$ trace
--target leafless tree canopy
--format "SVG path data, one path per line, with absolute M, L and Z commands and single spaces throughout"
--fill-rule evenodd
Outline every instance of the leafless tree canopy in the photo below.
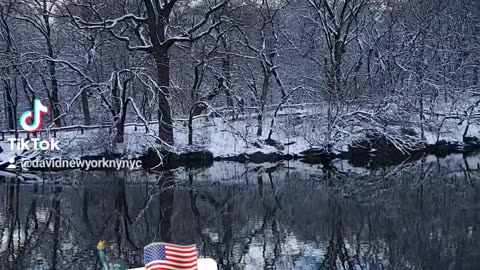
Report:
M 111 125 L 116 143 L 124 142 L 124 124 L 159 122 L 155 130 L 157 142 L 164 147 L 174 146 L 178 126 L 182 126 L 181 119 L 187 120 L 189 146 L 195 144 L 195 119 L 212 113 L 232 123 L 242 114 L 250 117 L 257 138 L 270 139 L 282 128 L 298 129 L 300 123 L 305 129 L 301 135 L 313 145 L 329 148 L 340 140 L 355 139 L 358 134 L 372 133 L 381 134 L 401 149 L 408 149 L 431 134 L 439 134 L 448 118 L 466 124 L 466 129 L 478 122 L 480 51 L 480 2 L 475 0 L 394 1 L 384 0 L 204 0 L 197 1 L 162 0 L 0 0 L 0 130 L 18 130 L 17 119 L 22 112 L 31 108 L 33 99 L 40 98 L 52 109 L 48 126 L 95 125 Z M 305 113 L 299 123 L 286 123 L 276 118 L 286 105 L 301 105 Z M 400 130 L 415 130 L 414 138 L 406 136 Z M 248 137 L 238 129 L 234 136 Z

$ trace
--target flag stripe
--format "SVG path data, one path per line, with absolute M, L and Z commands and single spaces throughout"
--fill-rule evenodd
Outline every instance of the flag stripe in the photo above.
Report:
M 179 268 L 175 266 L 173 266 L 162 264 L 157 264 L 146 268 L 146 270 L 197 270 L 198 268 L 197 266 L 189 267 L 185 267 Z
M 153 243 L 152 243 L 144 247 L 146 248 L 150 248 L 148 247 L 162 245 L 166 247 L 173 247 L 183 249 L 192 248 L 192 247 L 196 248 L 196 244 L 190 245 L 178 245 L 166 243 L 159 242 Z
M 188 267 L 197 265 L 197 261 L 193 261 L 188 263 L 178 263 L 170 261 L 155 261 L 147 265 L 149 267 L 154 264 L 166 264 L 175 266 L 179 266 Z
M 166 249 L 165 252 L 171 254 L 175 254 L 177 256 L 192 256 L 198 253 L 197 252 L 196 250 L 186 252 L 182 252 Z
M 166 254 L 175 256 L 180 257 L 188 257 L 195 256 L 197 255 L 196 251 L 191 252 L 187 253 L 183 253 L 177 252 L 166 250 Z
M 171 261 L 175 263 L 183 264 L 187 264 L 193 262 L 197 261 L 195 260 L 197 259 L 183 260 L 176 260 L 171 258 L 167 258 L 167 260 L 156 260 L 148 263 L 147 265 L 153 262 L 166 262 Z
M 166 245 L 166 250 L 171 250 L 181 252 L 185 252 L 196 251 L 196 246 L 190 246 L 192 247 L 187 246 L 183 248 L 183 247 L 174 246 L 168 245 Z
M 167 254 L 166 257 L 167 260 L 172 260 L 180 262 L 188 262 L 194 260 L 196 260 L 196 256 L 197 255 L 186 258 L 184 258 L 172 256 Z

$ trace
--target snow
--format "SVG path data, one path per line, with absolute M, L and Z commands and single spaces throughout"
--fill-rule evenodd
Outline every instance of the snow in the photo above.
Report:
M 437 141 L 437 134 L 440 134 L 438 141 L 443 140 L 449 142 L 454 142 L 463 143 L 463 134 L 467 125 L 465 120 L 462 124 L 458 124 L 458 119 L 447 119 L 443 125 L 442 129 L 438 132 L 433 132 L 429 131 L 425 132 L 425 136 L 427 144 L 435 144 Z M 467 136 L 471 136 L 480 137 L 480 127 L 476 125 L 471 124 L 468 131 Z
M 256 134 L 257 125 L 245 119 L 226 122 L 223 118 L 199 118 L 194 121 L 194 147 L 188 146 L 188 134 L 185 120 L 177 121 L 175 125 L 175 151 L 180 152 L 187 152 L 193 150 L 208 150 L 216 157 L 225 157 L 258 152 L 269 153 L 298 153 L 309 148 L 306 141 L 298 136 L 289 138 L 287 133 L 280 129 L 274 133 L 273 139 L 297 142 L 280 150 L 272 146 L 266 145 L 257 139 Z M 71 158 L 80 158 L 84 156 L 90 156 L 101 155 L 105 153 L 119 153 L 133 159 L 145 153 L 149 147 L 157 147 L 156 140 L 158 128 L 158 124 L 149 124 L 149 133 L 145 133 L 145 127 L 137 125 L 137 131 L 133 125 L 125 126 L 125 142 L 121 144 L 112 143 L 115 137 L 115 132 L 113 128 L 84 129 L 82 133 L 79 127 L 72 130 L 59 131 L 56 133 L 43 131 L 39 133 L 39 138 L 46 140 L 53 138 L 59 141 L 60 148 L 62 149 L 60 153 L 45 153 L 49 155 L 60 156 Z M 269 132 L 270 119 L 265 119 L 263 128 L 265 133 Z M 14 154 L 7 151 L 0 160 L 7 160 Z M 10 149 L 8 142 L 3 142 L 3 149 Z M 25 134 L 21 132 L 20 137 L 26 138 Z M 253 146 L 254 142 L 262 147 Z
M 255 113 L 245 113 L 240 115 L 233 121 L 229 115 L 222 117 L 200 116 L 194 117 L 193 128 L 193 146 L 188 146 L 188 129 L 186 119 L 176 119 L 174 126 L 174 151 L 181 153 L 192 151 L 210 151 L 214 157 L 222 157 L 237 156 L 243 154 L 251 154 L 256 152 L 286 154 L 299 154 L 304 151 L 316 147 L 320 147 L 325 142 L 326 130 L 323 111 L 318 104 L 314 106 L 290 106 L 279 111 L 275 123 L 272 138 L 279 143 L 276 147 L 264 144 L 270 130 L 272 112 L 266 112 L 263 124 L 263 136 L 257 137 L 257 122 Z M 56 132 L 43 130 L 38 134 L 39 138 L 47 140 L 53 138 L 60 142 L 61 152 L 41 152 L 47 156 L 60 157 L 75 159 L 87 156 L 98 156 L 110 153 L 116 153 L 128 158 L 136 158 L 142 155 L 150 148 L 158 147 L 156 141 L 158 129 L 158 124 L 154 123 L 149 124 L 149 132 L 142 124 L 126 124 L 125 129 L 124 143 L 115 143 L 115 127 L 101 126 L 93 128 L 79 126 L 73 127 L 63 127 L 61 131 Z M 458 124 L 458 119 L 447 119 L 442 124 L 439 139 L 451 142 L 462 142 L 462 137 L 467 123 Z M 337 135 L 333 149 L 337 151 L 346 151 L 353 140 L 360 139 L 361 133 L 353 127 L 344 131 L 351 134 L 347 136 Z M 0 155 L 0 166 L 6 164 L 10 158 L 22 155 L 19 151 L 11 151 L 9 141 L 0 141 L 0 145 L 4 151 Z M 437 143 L 437 132 L 433 128 L 425 131 L 426 143 L 431 144 Z M 472 124 L 469 128 L 468 136 L 479 136 L 480 128 L 476 125 Z M 20 133 L 20 137 L 26 138 L 26 133 Z M 413 128 L 419 133 L 419 128 Z
M 10 163 L 10 159 L 15 158 L 15 157 L 20 155 L 21 153 L 21 151 L 14 149 L 12 151 L 11 147 L 10 142 L 6 141 L 0 141 L 0 146 L 2 150 L 3 148 L 3 152 L 0 153 L 0 167 L 7 166 L 5 165 Z

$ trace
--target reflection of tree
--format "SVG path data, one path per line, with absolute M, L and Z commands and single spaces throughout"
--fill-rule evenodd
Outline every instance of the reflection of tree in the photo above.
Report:
M 117 250 L 118 254 L 122 254 L 123 238 L 130 244 L 133 249 L 139 249 L 136 244 L 131 240 L 129 227 L 132 223 L 129 213 L 129 209 L 126 194 L 126 186 L 125 179 L 124 178 L 120 179 L 117 179 L 117 193 L 115 199 L 115 221 L 114 230 Z
M 276 215 L 279 208 L 278 199 L 272 200 L 271 196 L 263 196 L 265 187 L 262 173 L 258 171 L 257 180 L 258 189 L 255 192 L 260 196 L 258 201 L 262 206 L 263 218 L 258 222 L 254 222 L 260 226 L 250 230 L 248 225 L 252 223 L 243 224 L 239 227 L 237 216 L 239 212 L 246 214 L 249 209 L 242 209 L 243 190 L 235 185 L 223 187 L 215 192 L 210 192 L 198 194 L 193 191 L 193 174 L 189 173 L 190 187 L 189 195 L 190 201 L 190 208 L 197 220 L 196 229 L 197 234 L 201 236 L 203 247 L 203 254 L 216 259 L 222 269 L 241 269 L 245 258 L 254 242 L 258 241 L 262 241 L 262 254 L 264 262 L 264 269 L 271 269 L 275 266 L 278 259 L 281 254 L 282 237 Z M 205 213 L 199 209 L 197 202 L 200 200 L 213 208 L 213 211 L 207 211 L 207 213 L 216 213 L 215 215 L 219 220 L 219 232 L 221 232 L 221 239 L 216 240 L 212 240 L 208 232 L 204 232 L 204 225 L 202 221 L 205 219 Z M 270 187 L 273 189 L 268 191 L 274 193 L 273 177 L 269 171 Z M 272 238 L 265 234 L 271 231 Z M 273 256 L 270 255 L 270 250 L 273 250 Z M 240 234 L 239 229 L 243 231 Z
M 90 195 L 91 194 L 88 189 L 84 189 L 83 193 L 82 214 L 82 218 L 85 225 L 90 233 L 93 234 L 94 231 L 90 220 L 89 213 Z
M 17 239 L 19 247 L 21 242 L 20 233 L 20 223 L 19 210 L 18 212 L 19 206 L 19 189 L 20 183 L 18 180 L 15 185 L 9 185 L 9 191 L 7 199 L 8 201 L 7 218 L 10 222 L 8 226 L 7 249 L 7 259 L 10 264 L 10 267 L 13 268 L 18 262 L 17 260 L 18 256 L 15 252 L 15 238 L 14 240 L 15 231 L 17 228 L 18 239 Z
M 66 186 L 58 187 L 53 184 L 36 187 L 17 183 L 0 185 L 0 217 L 6 217 L 6 221 L 0 221 L 0 268 L 25 269 L 32 264 L 31 259 L 42 258 L 49 269 L 79 268 L 94 265 L 95 257 L 92 249 L 98 240 L 104 239 L 108 242 L 107 254 L 113 258 L 123 257 L 132 267 L 141 265 L 142 247 L 151 242 L 170 238 L 178 243 L 197 239 L 202 255 L 215 258 L 223 269 L 242 269 L 253 260 L 257 269 L 312 269 L 304 265 L 314 265 L 323 269 L 437 269 L 479 269 L 478 251 L 480 240 L 477 226 L 480 214 L 466 207 L 479 201 L 478 194 L 465 179 L 465 175 L 458 170 L 454 176 L 443 170 L 433 169 L 426 163 L 418 166 L 417 170 L 402 171 L 385 179 L 376 179 L 374 175 L 367 178 L 336 174 L 335 186 L 330 186 L 324 181 L 314 181 L 297 170 L 290 174 L 291 180 L 286 179 L 285 168 L 249 170 L 245 177 L 250 179 L 249 184 L 243 181 L 207 182 L 208 174 L 196 174 L 193 169 L 188 175 L 189 186 L 185 187 L 180 179 L 175 179 L 178 185 L 173 183 L 174 173 L 168 173 L 155 183 L 128 180 L 132 175 L 106 174 L 86 174 L 81 180 L 94 179 L 72 187 Z M 359 204 L 352 200 L 336 196 L 334 191 L 341 187 L 347 188 L 344 183 L 366 186 L 373 185 L 384 194 L 370 194 L 368 203 Z M 471 184 L 478 186 L 478 175 L 471 173 Z
M 38 186 L 36 183 L 33 188 L 33 196 L 32 201 L 30 205 L 26 219 L 25 227 L 24 232 L 27 239 L 29 236 L 29 232 L 32 228 L 33 231 L 37 231 L 39 227 L 39 225 L 36 213 L 37 211 L 37 200 L 36 196 L 38 193 Z M 33 224 L 33 228 L 31 227 Z
M 320 269 L 337 269 L 337 261 L 341 262 L 342 269 L 354 269 L 354 266 L 350 257 L 347 250 L 343 234 L 342 212 L 342 208 L 337 202 L 333 202 L 333 205 L 329 205 L 330 211 L 329 219 L 331 230 L 331 234 L 330 239 L 328 243 L 327 250 L 325 257 L 321 265 Z
M 57 263 L 60 241 L 60 237 L 59 233 L 60 229 L 60 219 L 61 215 L 60 202 L 61 201 L 60 196 L 62 189 L 61 187 L 55 187 L 55 190 L 52 204 L 53 204 L 51 211 L 51 215 L 54 216 L 53 230 L 53 234 L 52 257 L 52 269 L 57 269 L 56 267 Z
M 211 241 L 208 235 L 204 235 L 200 228 L 199 232 L 202 233 L 202 238 L 207 252 L 214 251 L 214 257 L 217 258 L 219 265 L 223 266 L 223 269 L 231 269 L 238 262 L 232 261 L 233 247 L 233 223 L 234 219 L 232 215 L 233 214 L 234 202 L 232 199 L 235 193 L 235 188 L 233 187 L 227 189 L 225 194 L 221 197 L 214 197 L 209 194 L 201 194 L 200 198 L 209 203 L 215 210 L 215 211 L 221 219 L 221 223 L 223 231 L 223 239 L 219 242 L 215 243 Z M 192 212 L 197 215 L 200 213 L 195 203 L 197 198 L 192 196 Z M 202 216 L 197 216 L 197 220 L 201 220 Z
M 7 242 L 5 246 L 6 250 L 2 255 L 0 252 L 0 265 L 6 266 L 9 269 L 25 269 L 25 259 L 28 259 L 33 250 L 41 246 L 40 241 L 48 231 L 48 227 L 51 223 L 52 219 L 51 214 L 45 223 L 42 227 L 37 216 L 37 203 L 38 185 L 35 184 L 32 189 L 32 199 L 27 209 L 24 222 L 22 222 L 22 209 L 21 203 L 22 199 L 21 194 L 24 198 L 27 194 L 21 191 L 20 181 L 19 180 L 7 185 L 6 204 L 7 219 L 8 223 L 6 228 Z M 4 234 L 4 230 L 0 230 L 0 238 Z M 0 247 L 4 246 L 0 239 Z
M 172 215 L 174 199 L 174 181 L 171 173 L 167 172 L 164 176 L 162 181 L 160 183 L 160 191 L 161 191 L 159 199 L 159 208 L 160 210 L 159 225 L 161 240 L 165 242 L 170 242 L 172 238 Z

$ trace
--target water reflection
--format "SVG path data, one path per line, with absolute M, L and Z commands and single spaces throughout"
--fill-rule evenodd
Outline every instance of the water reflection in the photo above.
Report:
M 320 167 L 296 163 L 255 166 L 219 162 L 209 169 L 182 169 L 162 174 L 95 172 L 71 172 L 43 176 L 44 181 L 30 184 L 10 179 L 0 179 L 0 269 L 95 269 L 99 267 L 94 248 L 98 240 L 107 239 L 109 256 L 123 259 L 133 266 L 142 265 L 143 246 L 154 241 L 168 241 L 187 244 L 193 240 L 198 244 L 201 255 L 215 258 L 223 269 L 480 269 L 480 207 L 478 166 L 475 160 L 454 159 L 449 161 L 432 159 L 396 168 L 372 172 L 356 171 L 352 168 L 327 174 Z

